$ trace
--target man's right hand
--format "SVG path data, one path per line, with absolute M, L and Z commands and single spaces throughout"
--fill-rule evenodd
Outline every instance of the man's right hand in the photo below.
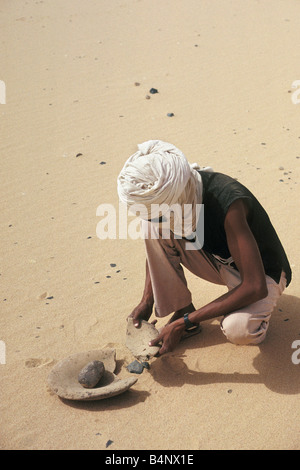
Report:
M 133 319 L 134 326 L 138 328 L 140 325 L 141 320 L 143 320 L 148 321 L 152 313 L 153 305 L 147 304 L 146 302 L 142 301 L 141 301 L 137 307 L 135 307 L 131 314 L 127 317 Z

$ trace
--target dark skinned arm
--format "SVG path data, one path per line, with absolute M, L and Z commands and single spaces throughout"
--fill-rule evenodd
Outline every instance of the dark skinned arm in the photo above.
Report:
M 228 210 L 225 220 L 224 226 L 227 238 L 228 247 L 241 276 L 241 283 L 235 288 L 208 304 L 189 314 L 189 320 L 194 323 L 198 323 L 221 316 L 228 314 L 262 299 L 268 295 L 264 269 L 259 250 L 255 239 L 249 227 L 247 220 L 247 216 L 248 212 L 246 204 L 241 198 L 232 204 Z M 178 343 L 185 328 L 184 320 L 181 318 L 164 327 L 161 333 L 156 339 L 151 342 L 151 346 L 162 342 L 162 346 L 160 350 L 160 354 L 172 351 Z
M 133 310 L 129 317 L 133 319 L 134 326 L 139 327 L 141 319 L 148 321 L 152 313 L 154 302 L 152 286 L 151 281 L 148 264 L 146 259 L 146 268 L 145 285 L 143 295 L 141 300 L 137 307 Z

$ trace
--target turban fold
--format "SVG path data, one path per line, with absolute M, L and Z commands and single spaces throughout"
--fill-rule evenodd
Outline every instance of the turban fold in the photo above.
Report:
M 157 140 L 151 140 L 138 145 L 138 151 L 131 156 L 126 162 L 118 177 L 117 186 L 119 198 L 130 210 L 131 206 L 137 205 L 141 205 L 140 218 L 147 220 L 156 218 L 160 215 L 164 215 L 162 207 L 159 209 L 153 205 L 162 205 L 166 208 L 176 204 L 193 204 L 201 204 L 202 198 L 202 182 L 201 175 L 195 170 L 201 168 L 196 164 L 190 165 L 183 153 L 177 148 L 171 144 Z

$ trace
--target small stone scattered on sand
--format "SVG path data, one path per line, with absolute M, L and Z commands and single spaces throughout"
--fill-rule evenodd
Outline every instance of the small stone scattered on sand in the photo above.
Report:
M 143 364 L 136 360 L 135 360 L 127 366 L 128 371 L 131 373 L 141 374 L 143 372 L 144 368 Z
M 150 368 L 150 364 L 148 362 L 144 361 L 141 362 L 141 363 L 145 369 L 149 370 Z
M 154 88 L 152 88 L 149 90 L 150 94 L 154 94 L 158 93 L 158 90 Z

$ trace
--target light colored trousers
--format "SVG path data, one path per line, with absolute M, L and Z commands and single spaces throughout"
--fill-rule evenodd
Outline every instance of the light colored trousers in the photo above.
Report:
M 155 225 L 143 220 L 141 226 L 145 240 L 146 252 L 154 297 L 155 308 L 157 317 L 163 317 L 187 306 L 192 302 L 192 296 L 189 290 L 182 266 L 200 278 L 219 285 L 226 285 L 229 291 L 241 283 L 241 278 L 239 272 L 230 266 L 221 263 L 201 250 L 185 250 L 186 241 L 182 239 L 176 239 L 172 233 L 168 231 L 168 238 L 164 238 Z M 265 276 L 269 295 L 263 299 L 229 314 L 223 317 L 221 323 L 221 329 L 229 341 L 236 344 L 258 344 L 262 342 L 266 335 L 271 314 L 286 285 L 286 278 L 283 272 L 278 285 L 271 277 Z

